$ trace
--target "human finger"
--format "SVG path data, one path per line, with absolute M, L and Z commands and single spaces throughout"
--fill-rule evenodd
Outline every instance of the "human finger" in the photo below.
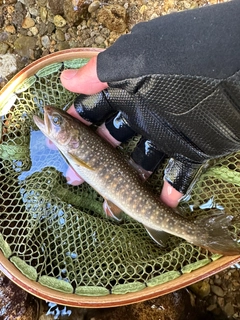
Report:
M 107 82 L 101 82 L 98 77 L 97 72 L 97 57 L 93 57 L 86 65 L 79 69 L 68 69 L 63 71 L 60 77 L 63 86 L 70 91 L 78 93 L 82 93 L 90 95 L 99 92 L 104 89 L 108 87 L 108 86 Z

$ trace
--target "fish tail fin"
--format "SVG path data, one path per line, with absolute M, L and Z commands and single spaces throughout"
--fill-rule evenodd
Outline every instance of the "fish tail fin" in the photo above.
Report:
M 240 239 L 234 239 L 233 233 L 231 233 L 230 228 L 233 228 L 232 219 L 233 221 L 233 215 L 227 215 L 223 213 L 218 213 L 209 217 L 195 220 L 196 226 L 198 230 L 201 230 L 201 233 L 199 232 L 197 241 L 193 243 L 208 249 L 212 252 L 216 252 L 225 255 L 236 255 L 240 254 Z

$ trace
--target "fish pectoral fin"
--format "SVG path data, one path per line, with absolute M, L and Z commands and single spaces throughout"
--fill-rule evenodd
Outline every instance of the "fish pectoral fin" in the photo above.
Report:
M 163 247 L 166 247 L 168 238 L 169 238 L 169 234 L 164 231 L 160 230 L 157 230 L 147 227 L 144 225 L 145 228 L 148 233 L 153 240 L 158 244 Z
M 106 199 L 105 200 L 103 204 L 103 207 L 107 217 L 116 220 L 117 222 L 121 222 L 123 217 L 123 211 L 119 208 L 113 203 L 110 201 Z
M 95 170 L 83 160 L 80 158 L 70 153 L 68 153 L 69 158 L 71 158 L 77 165 L 82 166 L 90 170 Z

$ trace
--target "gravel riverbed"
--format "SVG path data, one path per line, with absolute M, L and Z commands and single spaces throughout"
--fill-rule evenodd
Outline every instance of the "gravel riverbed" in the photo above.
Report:
M 181 10 L 189 10 L 201 6 L 213 4 L 224 1 L 210 0 L 115 0 L 94 1 L 88 0 L 71 1 L 67 0 L 0 0 L 0 89 L 4 86 L 10 78 L 25 66 L 37 59 L 50 53 L 69 48 L 84 47 L 94 47 L 107 48 L 121 35 L 129 32 L 137 22 L 150 20 L 159 16 L 172 13 Z M 236 265 L 231 268 L 219 273 L 184 290 L 184 295 L 187 293 L 191 306 L 201 308 L 201 312 L 190 319 L 200 319 L 199 314 L 203 312 L 203 319 L 240 319 L 240 265 Z M 189 319 L 186 317 L 161 315 L 157 305 L 163 303 L 162 300 L 154 300 L 146 303 L 112 310 L 110 316 L 107 310 L 98 313 L 91 311 L 72 312 L 71 319 L 105 319 L 125 319 L 126 311 L 133 315 L 130 319 Z M 39 319 L 63 319 L 53 306 L 48 306 L 48 316 L 44 310 Z M 35 316 L 19 316 L 15 311 L 14 316 L 0 315 L 0 319 L 36 319 Z M 2 299 L 1 306 L 2 310 L 9 301 Z M 14 311 L 14 298 L 9 298 L 12 302 L 11 307 Z M 0 281 L 2 289 L 6 282 Z M 14 288 L 9 291 L 14 294 Z M 146 312 L 150 308 L 152 313 Z M 27 297 L 28 304 L 32 305 Z

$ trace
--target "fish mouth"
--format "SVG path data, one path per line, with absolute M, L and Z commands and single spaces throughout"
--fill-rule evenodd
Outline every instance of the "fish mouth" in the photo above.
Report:
M 45 106 L 47 107 L 44 107 L 44 119 L 42 119 L 39 117 L 35 115 L 33 115 L 33 119 L 38 128 L 46 135 L 48 136 L 50 132 L 50 128 L 49 111 L 49 106 Z

